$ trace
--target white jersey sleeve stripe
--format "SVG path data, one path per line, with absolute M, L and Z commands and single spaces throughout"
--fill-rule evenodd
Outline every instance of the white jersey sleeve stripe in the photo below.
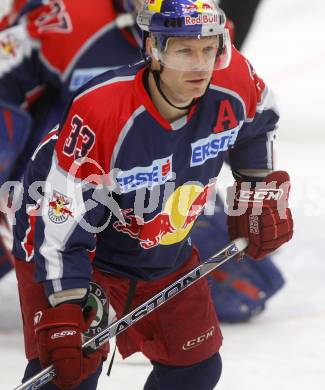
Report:
M 82 183 L 73 180 L 72 176 L 66 174 L 58 167 L 56 154 L 54 152 L 51 168 L 45 186 L 45 195 L 41 206 L 42 212 L 42 218 L 44 225 L 44 238 L 39 251 L 41 255 L 45 258 L 46 278 L 48 280 L 60 279 L 63 274 L 63 268 L 61 252 L 65 250 L 65 245 L 85 212 L 82 190 Z M 68 204 L 65 207 L 71 211 L 72 216 L 60 214 L 60 208 L 55 209 L 55 198 L 56 194 L 62 195 Z

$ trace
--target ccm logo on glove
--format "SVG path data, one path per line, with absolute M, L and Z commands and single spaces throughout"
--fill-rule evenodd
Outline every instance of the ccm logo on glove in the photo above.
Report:
M 56 339 L 61 337 L 72 336 L 77 334 L 77 332 L 73 330 L 64 330 L 66 331 L 58 332 L 54 333 L 51 337 L 51 339 Z
M 263 182 L 245 182 L 238 180 L 228 191 L 227 198 L 228 212 L 228 229 L 230 238 L 233 239 L 240 237 L 248 238 L 249 244 L 245 251 L 248 256 L 254 259 L 261 259 L 281 246 L 292 238 L 293 232 L 293 222 L 291 212 L 288 206 L 288 200 L 290 189 L 290 179 L 288 173 L 284 171 L 274 171 L 266 176 Z
M 264 202 L 262 201 L 266 200 L 276 200 L 276 201 L 280 200 L 284 193 L 283 189 L 256 189 L 256 191 L 246 190 L 242 190 L 236 195 L 236 199 L 239 201 Z

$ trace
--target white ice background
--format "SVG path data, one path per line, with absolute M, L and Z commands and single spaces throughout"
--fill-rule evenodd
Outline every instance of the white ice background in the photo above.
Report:
M 264 0 L 259 10 L 257 18 L 244 50 L 257 71 L 274 90 L 278 96 L 282 116 L 277 143 L 277 168 L 290 171 L 292 182 L 291 204 L 295 221 L 295 234 L 293 240 L 274 256 L 286 279 L 286 285 L 269 303 L 266 311 L 249 323 L 237 325 L 222 325 L 224 343 L 221 351 L 223 360 L 223 375 L 216 389 L 224 390 L 325 390 L 325 264 L 324 248 L 325 238 L 325 97 L 325 0 L 306 1 L 302 0 Z M 25 365 L 22 337 L 19 328 L 20 317 L 14 275 L 11 274 L 0 282 L 0 390 L 12 389 L 19 384 Z M 109 379 L 103 373 L 97 390 L 141 390 L 151 367 L 139 354 L 123 362 L 118 356 Z M 229 173 L 224 172 L 225 182 L 230 179 Z

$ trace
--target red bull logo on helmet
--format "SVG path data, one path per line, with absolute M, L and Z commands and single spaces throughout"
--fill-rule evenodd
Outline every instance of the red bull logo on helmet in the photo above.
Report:
M 214 24 L 219 24 L 220 20 L 219 19 L 219 15 L 208 12 L 214 10 L 214 7 L 210 3 L 201 1 L 196 1 L 190 4 L 184 5 L 183 11 L 185 15 L 185 25 L 191 25 Z M 189 16 L 191 15 L 186 16 L 187 12 L 189 14 L 197 13 L 197 16 Z
M 219 22 L 219 16 L 217 15 L 208 15 L 202 14 L 204 15 L 199 14 L 197 17 L 185 16 L 185 25 L 193 25 L 212 24 L 218 24 Z
M 212 10 L 213 8 L 209 3 L 200 1 L 199 1 L 192 2 L 194 3 L 184 5 L 183 11 L 184 13 L 201 12 Z

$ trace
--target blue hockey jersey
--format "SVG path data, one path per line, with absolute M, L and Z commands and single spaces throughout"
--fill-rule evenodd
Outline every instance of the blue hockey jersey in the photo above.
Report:
M 190 232 L 198 216 L 202 212 L 217 179 L 225 153 L 229 153 L 232 170 L 272 168 L 272 144 L 278 116 L 271 93 L 244 57 L 234 50 L 230 66 L 223 71 L 215 71 L 207 93 L 192 109 L 188 115 L 170 124 L 159 113 L 153 104 L 143 84 L 146 70 L 143 64 L 106 73 L 90 82 L 74 99 L 60 128 L 60 132 L 48 170 L 45 186 L 45 195 L 40 203 L 40 215 L 35 222 L 35 258 L 37 265 L 37 280 L 44 282 L 48 294 L 65 289 L 88 286 L 92 268 L 89 253 L 96 247 L 94 265 L 104 271 L 136 279 L 149 280 L 161 278 L 182 265 L 191 253 Z
M 119 18 L 111 0 L 99 0 L 78 2 L 74 0 L 54 0 L 48 1 L 34 0 L 29 2 L 21 10 L 21 15 L 14 25 L 0 32 L 0 184 L 7 179 L 19 157 L 20 161 L 14 178 L 19 178 L 29 157 L 42 138 L 60 119 L 65 107 L 78 88 L 95 76 L 109 69 L 114 69 L 122 65 L 140 61 L 140 50 L 133 33 L 132 20 Z M 33 122 L 25 115 L 27 111 L 32 118 Z

